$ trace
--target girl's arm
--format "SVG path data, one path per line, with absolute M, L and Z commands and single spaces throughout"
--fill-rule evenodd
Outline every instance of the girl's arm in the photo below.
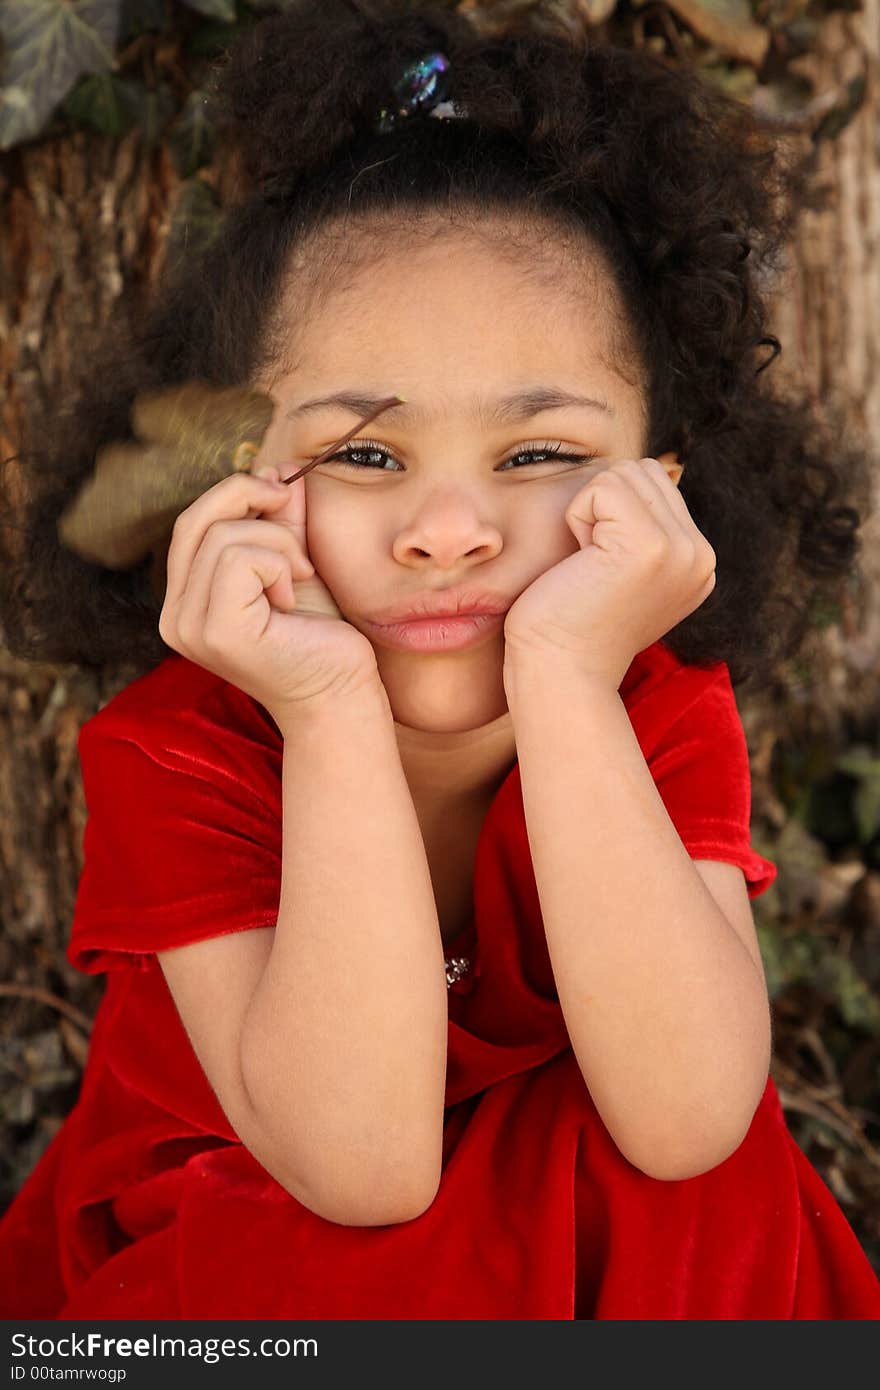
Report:
M 432 1202 L 440 1181 L 446 1068 L 447 990 L 439 922 L 421 832 L 401 763 L 387 694 L 379 683 L 297 715 L 283 727 L 283 862 L 279 916 L 272 951 L 245 1018 L 241 1044 L 242 1076 L 256 1113 L 281 1140 L 303 1190 L 347 1220 L 371 1213 L 397 1220 L 416 1215 Z
M 225 979 L 225 995 L 238 994 L 238 1018 L 222 1013 L 217 989 L 205 990 L 206 970 L 220 980 L 219 954 L 229 937 L 164 953 L 163 966 L 198 1055 L 241 1140 L 289 1191 L 317 1214 L 346 1225 L 377 1225 L 413 1219 L 432 1202 L 440 1181 L 446 1070 L 447 994 L 442 942 L 426 857 L 416 814 L 399 758 L 388 697 L 380 683 L 328 701 L 286 722 L 283 728 L 283 866 L 277 927 L 248 954 L 249 981 Z M 174 958 L 206 949 L 183 981 Z
M 511 656 L 505 666 L 505 684 L 515 730 L 526 821 L 551 965 L 575 1056 L 600 1116 L 626 1159 L 651 1176 L 671 1180 L 697 1175 L 725 1160 L 742 1142 L 765 1088 L 771 1055 L 770 1010 L 763 970 L 711 896 L 680 839 L 653 780 L 616 687 L 579 671 L 570 659 L 542 654 L 541 664 Z

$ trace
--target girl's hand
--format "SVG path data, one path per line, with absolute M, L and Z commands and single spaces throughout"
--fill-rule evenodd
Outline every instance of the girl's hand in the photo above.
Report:
M 581 548 L 536 578 L 507 611 L 505 623 L 506 650 L 512 655 L 566 653 L 589 673 L 614 682 L 616 690 L 636 654 L 658 640 L 701 605 L 715 588 L 716 553 L 696 526 L 677 487 L 658 459 L 618 460 L 597 474 L 571 498 L 564 517 Z
M 379 678 L 374 651 L 367 638 L 344 620 L 330 592 L 311 564 L 307 551 L 305 477 L 289 485 L 272 486 L 278 470 L 261 468 L 259 473 L 235 471 L 205 491 L 177 517 L 167 558 L 167 586 L 158 628 L 163 641 L 183 655 L 236 685 L 261 703 L 279 724 L 328 695 L 352 690 Z

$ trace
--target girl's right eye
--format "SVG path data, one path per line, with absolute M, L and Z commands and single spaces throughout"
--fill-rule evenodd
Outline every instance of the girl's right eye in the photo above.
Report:
M 372 455 L 374 459 L 378 456 L 379 460 L 396 462 L 384 447 L 376 442 L 366 440 L 353 444 L 349 444 L 324 462 L 339 462 L 344 466 L 363 471 L 372 469 L 374 471 L 391 471 L 383 467 L 377 469 L 374 463 L 365 464 L 355 460 L 357 455 Z

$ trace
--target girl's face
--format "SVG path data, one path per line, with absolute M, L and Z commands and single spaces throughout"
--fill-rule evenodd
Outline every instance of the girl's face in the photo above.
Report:
M 296 368 L 264 385 L 278 401 L 267 458 L 283 462 L 282 473 L 299 468 L 349 430 L 370 404 L 313 404 L 314 400 L 344 392 L 358 398 L 402 396 L 406 403 L 383 412 L 344 448 L 345 456 L 321 464 L 306 476 L 308 552 L 346 620 L 370 638 L 395 719 L 416 728 L 444 733 L 473 728 L 498 718 L 507 708 L 503 684 L 503 618 L 459 647 L 430 651 L 408 648 L 375 623 L 421 598 L 488 592 L 508 607 L 535 578 L 579 548 L 563 517 L 568 502 L 600 468 L 586 456 L 642 457 L 645 403 L 643 390 L 610 365 L 614 303 L 611 286 L 597 262 L 575 259 L 546 237 L 520 253 L 504 243 L 502 227 L 499 242 L 458 229 L 374 263 L 355 282 L 317 298 L 306 322 L 296 324 Z M 591 398 L 596 404 L 531 399 L 537 392 Z M 521 393 L 524 399 L 502 411 L 503 400 Z

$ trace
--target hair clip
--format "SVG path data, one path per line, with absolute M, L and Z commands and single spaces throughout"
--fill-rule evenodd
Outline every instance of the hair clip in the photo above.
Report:
M 450 83 L 450 64 L 443 52 L 435 51 L 411 62 L 394 85 L 394 92 L 398 103 L 396 108 L 381 107 L 374 128 L 377 133 L 384 134 L 393 130 L 400 121 L 413 114 L 423 114 L 442 119 L 467 118 L 467 109 L 447 99 Z

